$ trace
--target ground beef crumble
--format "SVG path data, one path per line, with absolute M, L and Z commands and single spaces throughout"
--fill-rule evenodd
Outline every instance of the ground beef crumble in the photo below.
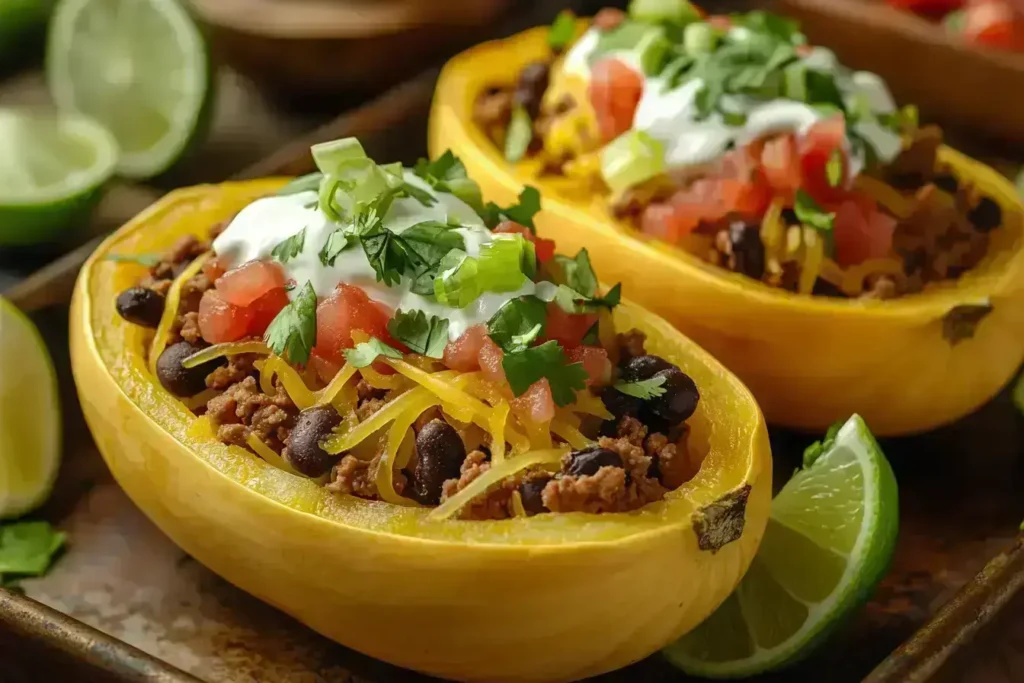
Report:
M 379 492 L 376 485 L 376 477 L 380 466 L 380 462 L 386 446 L 386 440 L 382 438 L 375 456 L 369 461 L 359 459 L 351 455 L 347 455 L 332 469 L 331 480 L 327 487 L 332 492 L 351 495 L 368 499 L 379 499 Z M 393 472 L 393 483 L 395 490 L 399 495 L 403 494 L 408 483 L 407 478 L 401 472 Z
M 217 368 L 207 376 L 205 381 L 208 388 L 216 390 L 223 390 L 243 380 L 255 372 L 254 362 L 261 356 L 254 354 L 236 354 L 227 357 L 228 364 Z
M 475 498 L 461 509 L 458 518 L 466 520 L 481 520 L 506 519 L 513 515 L 511 504 L 512 494 L 518 486 L 520 477 L 512 477 L 492 487 L 485 493 Z M 474 450 L 468 454 L 461 468 L 461 476 L 457 479 L 452 479 L 445 482 L 443 487 L 442 502 L 454 496 L 490 469 L 489 455 L 481 450 Z
M 273 450 L 282 452 L 299 411 L 281 385 L 275 385 L 276 394 L 272 396 L 262 393 L 254 377 L 248 376 L 242 380 L 228 387 L 224 393 L 207 402 L 207 415 L 216 431 L 218 439 L 226 443 L 245 447 L 247 437 L 251 432 Z

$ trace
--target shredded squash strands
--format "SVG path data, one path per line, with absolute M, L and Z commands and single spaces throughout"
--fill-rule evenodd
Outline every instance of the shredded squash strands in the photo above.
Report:
M 494 485 L 531 467 L 538 466 L 560 466 L 561 458 L 569 451 L 568 447 L 533 451 L 508 459 L 490 468 L 462 490 L 429 513 L 428 518 L 433 521 L 441 521 L 449 519 L 478 496 L 485 493 Z
M 760 233 L 763 242 L 767 252 L 775 257 L 779 257 L 779 251 L 783 238 L 784 227 L 780 216 L 785 206 L 785 200 L 781 197 L 774 197 L 762 219 Z
M 415 403 L 423 394 L 419 388 L 405 393 L 386 404 L 366 420 L 357 424 L 353 429 L 343 433 L 334 433 L 321 442 L 321 446 L 327 453 L 336 454 L 350 450 L 399 417 L 410 405 Z
M 575 427 L 556 416 L 551 422 L 550 427 L 551 431 L 566 442 L 575 449 L 581 449 L 594 444 Z
M 398 376 L 394 375 L 385 375 L 377 371 L 370 366 L 362 368 L 358 370 L 363 379 L 375 389 L 390 390 L 398 387 Z
M 321 405 L 334 404 L 335 400 L 342 392 L 347 383 L 355 376 L 357 370 L 351 363 L 346 363 L 344 367 L 338 371 L 325 388 L 316 394 L 316 404 Z
M 289 397 L 301 411 L 316 405 L 316 396 L 308 387 L 299 373 L 283 359 L 275 355 L 268 358 L 264 365 L 260 378 L 261 389 L 270 396 L 275 394 L 272 382 L 273 374 L 277 376 Z
M 157 360 L 164 351 L 176 317 L 180 302 L 180 294 L 184 283 L 196 274 L 211 256 L 212 252 L 207 252 L 194 259 L 173 281 L 166 294 L 164 309 L 149 350 L 148 366 L 150 371 L 155 377 Z
M 193 396 L 183 399 L 182 402 L 190 411 L 194 411 L 200 407 L 205 406 L 208 401 L 222 393 L 220 391 L 208 388 Z
M 598 417 L 604 420 L 609 420 L 614 418 L 613 414 L 606 408 L 600 397 L 593 395 L 589 390 L 577 391 L 576 400 L 572 407 L 572 411 L 579 414 L 589 415 Z
M 511 505 L 515 517 L 528 517 L 522 502 L 522 497 L 519 489 L 512 492 L 511 501 Z
M 273 353 L 263 342 L 250 340 L 217 344 L 206 348 L 186 358 L 182 362 L 183 368 L 191 368 L 221 357 L 250 353 L 265 355 L 269 355 Z
M 198 417 L 192 421 L 187 430 L 188 437 L 210 440 L 216 440 L 216 435 L 211 422 L 206 415 Z
M 506 422 L 510 411 L 510 407 L 508 403 L 504 401 L 500 401 L 495 407 L 489 422 L 489 427 L 488 431 L 491 437 L 491 463 L 498 464 L 504 461 L 506 444 L 504 435 Z
M 290 474 L 298 476 L 303 476 L 298 473 L 277 453 L 267 445 L 254 434 L 250 433 L 246 438 L 246 443 L 258 456 L 269 464 Z
M 902 220 L 909 218 L 914 212 L 916 205 L 915 199 L 907 197 L 888 184 L 866 175 L 858 175 L 855 181 L 856 187 L 863 191 L 887 209 L 896 217 Z
M 394 488 L 394 470 L 401 445 L 410 438 L 412 426 L 422 413 L 438 403 L 438 398 L 421 386 L 406 394 L 413 396 L 402 413 L 396 417 L 388 433 L 386 447 L 380 458 L 375 479 L 379 495 L 387 502 L 401 505 L 414 506 L 418 504 L 398 494 Z
M 811 295 L 816 280 L 819 274 L 824 255 L 824 242 L 813 227 L 803 226 L 804 259 L 799 277 L 798 288 L 799 293 Z

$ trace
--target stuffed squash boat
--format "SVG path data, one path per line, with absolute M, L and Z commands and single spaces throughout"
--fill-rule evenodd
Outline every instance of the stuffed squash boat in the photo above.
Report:
M 993 171 L 943 146 L 939 128 L 919 125 L 913 107 L 898 109 L 879 76 L 846 68 L 825 48 L 809 46 L 793 21 L 764 13 L 704 18 L 684 0 L 634 1 L 629 12 L 602 10 L 588 26 L 563 15 L 554 25 L 470 50 L 449 62 L 438 84 L 430 125 L 431 150 L 453 148 L 490 198 L 501 202 L 532 182 L 548 199 L 539 232 L 575 249 L 585 245 L 599 270 L 629 284 L 632 296 L 673 322 L 720 358 L 752 388 L 770 421 L 818 430 L 852 412 L 860 412 L 882 434 L 920 431 L 965 415 L 997 392 L 1022 361 L 1024 262 L 1020 252 L 1022 208 L 1011 185 Z
M 513 206 L 486 205 L 453 154 L 411 169 L 375 163 L 349 138 L 312 148 L 320 172 L 293 181 L 271 180 L 178 190 L 107 240 L 83 269 L 76 290 L 71 324 L 73 365 L 87 420 L 117 480 L 140 507 L 185 550 L 229 580 L 339 642 L 386 661 L 449 678 L 468 680 L 570 680 L 612 669 L 644 657 L 699 623 L 731 592 L 753 557 L 767 521 L 771 483 L 766 429 L 756 404 L 741 383 L 669 325 L 599 285 L 585 249 L 570 259 L 531 229 L 540 199 L 528 189 Z

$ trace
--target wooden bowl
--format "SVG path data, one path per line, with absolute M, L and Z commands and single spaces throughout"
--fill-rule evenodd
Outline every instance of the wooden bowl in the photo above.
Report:
M 974 47 L 946 33 L 942 27 L 909 13 L 869 0 L 778 0 L 775 10 L 800 20 L 810 42 L 830 48 L 848 65 L 875 72 L 884 77 L 899 102 L 917 104 L 924 119 L 941 122 L 978 135 L 1024 144 L 1024 56 Z
M 428 63 L 473 40 L 479 30 L 495 20 L 514 0 L 191 0 L 194 11 L 210 30 L 216 56 L 259 84 L 284 95 L 329 95 L 351 90 L 376 91 L 421 71 Z

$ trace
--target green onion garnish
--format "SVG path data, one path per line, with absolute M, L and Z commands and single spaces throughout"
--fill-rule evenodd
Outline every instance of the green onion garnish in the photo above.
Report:
M 603 148 L 601 152 L 601 169 L 604 180 L 614 194 L 619 194 L 627 189 L 659 175 L 665 170 L 664 150 L 662 144 L 645 132 L 637 130 L 630 130 L 617 138 Z
M 632 0 L 628 9 L 630 17 L 635 20 L 655 23 L 663 22 L 682 23 L 700 20 L 700 16 L 696 9 L 686 0 Z
M 465 252 L 454 248 L 441 261 L 438 275 L 434 281 L 434 293 L 436 300 L 440 303 L 457 308 L 464 308 L 478 298 L 482 292 L 478 270 L 478 263 L 477 259 L 467 256 Z
M 481 245 L 478 266 L 479 287 L 483 290 L 497 292 L 511 292 L 521 288 L 527 279 L 523 271 L 523 263 L 528 252 L 528 246 L 533 247 L 522 235 L 511 234 L 509 235 L 496 235 L 493 241 Z

